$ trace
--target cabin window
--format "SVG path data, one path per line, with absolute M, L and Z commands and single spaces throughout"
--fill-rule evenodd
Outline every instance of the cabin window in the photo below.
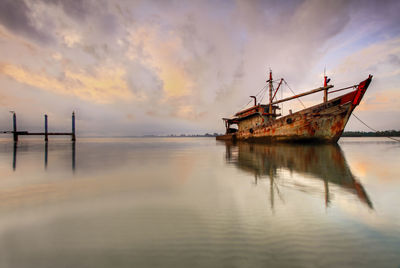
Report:
M 249 131 L 252 135 L 254 131 L 252 128 L 251 129 L 250 127 Z
M 286 120 L 287 124 L 291 124 L 293 121 L 293 119 L 291 118 L 287 118 Z

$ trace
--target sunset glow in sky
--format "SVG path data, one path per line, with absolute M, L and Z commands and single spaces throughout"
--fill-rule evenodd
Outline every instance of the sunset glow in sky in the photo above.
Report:
M 400 1 L 322 1 L 316 0 L 290 1 L 156 1 L 56 0 L 0 0 L 0 130 L 11 130 L 10 109 L 17 112 L 19 129 L 35 131 L 43 128 L 43 114 L 48 113 L 50 129 L 55 130 L 69 129 L 71 112 L 76 110 L 78 135 L 131 135 L 224 132 L 224 127 L 221 118 L 230 116 L 242 108 L 249 100 L 248 96 L 256 94 L 265 84 L 270 67 L 276 79 L 283 77 L 297 93 L 323 85 L 324 66 L 335 88 L 356 84 L 372 74 L 374 78 L 360 106 L 354 112 L 377 130 L 400 129 Z M 368 130 L 356 120 L 351 119 L 345 130 Z M 307 106 L 322 101 L 322 93 L 302 100 Z M 301 107 L 297 101 L 283 104 L 284 114 L 290 108 L 295 111 Z M 293 94 L 285 87 L 279 98 Z

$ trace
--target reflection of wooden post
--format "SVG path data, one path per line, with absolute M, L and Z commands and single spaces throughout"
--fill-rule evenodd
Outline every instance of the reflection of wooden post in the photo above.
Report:
M 72 139 L 70 140 L 75 141 L 76 141 L 75 130 L 75 114 L 73 111 L 72 116 Z
M 75 147 L 76 145 L 74 141 L 72 144 L 72 169 L 74 173 L 75 171 L 75 167 L 76 163 L 75 161 L 76 159 L 75 160 L 76 155 L 75 157 L 76 153 L 76 147 Z
M 48 118 L 47 114 L 44 115 L 45 121 L 45 140 L 47 143 L 48 139 Z
M 329 185 L 327 179 L 324 179 L 324 183 L 325 195 L 325 206 L 328 207 L 330 202 L 329 187 Z
M 17 144 L 18 143 L 14 142 L 13 151 L 13 169 L 15 172 L 16 168 L 16 162 L 17 148 Z
M 17 113 L 13 112 L 13 136 L 14 142 L 17 142 L 18 140 L 17 127 L 16 118 L 16 114 Z
M 44 161 L 45 169 L 47 169 L 48 163 L 48 144 L 46 141 L 45 146 L 45 154 Z

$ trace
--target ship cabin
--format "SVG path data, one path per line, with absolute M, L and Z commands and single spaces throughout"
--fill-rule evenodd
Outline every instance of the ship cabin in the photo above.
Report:
M 234 117 L 230 118 L 223 118 L 225 124 L 226 130 L 226 134 L 230 134 L 235 133 L 238 131 L 248 131 L 252 132 L 255 127 L 263 125 L 267 123 L 268 121 L 277 119 L 275 118 L 282 115 L 276 112 L 281 109 L 276 105 L 271 105 L 271 114 L 270 111 L 270 105 L 260 104 L 259 104 L 244 110 L 237 112 Z M 231 127 L 236 124 L 237 128 Z

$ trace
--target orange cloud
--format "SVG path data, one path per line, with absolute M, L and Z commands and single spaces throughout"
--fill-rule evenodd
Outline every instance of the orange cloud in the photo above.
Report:
M 185 50 L 180 38 L 172 32 L 161 33 L 159 30 L 153 27 L 143 27 L 131 32 L 130 37 L 131 46 L 127 56 L 132 60 L 139 58 L 143 63 L 155 70 L 159 77 L 163 82 L 163 89 L 167 98 L 175 98 L 189 95 L 192 91 L 193 85 L 192 79 L 183 66 Z M 138 50 L 141 54 L 139 55 Z
M 384 92 L 379 92 L 367 97 L 360 105 L 358 109 L 361 111 L 378 111 L 387 110 L 396 111 L 400 111 L 399 100 L 400 102 L 400 92 L 397 90 L 387 90 Z
M 98 68 L 94 70 L 94 74 L 88 74 L 82 71 L 76 71 L 66 70 L 64 74 L 65 77 L 61 80 L 55 78 L 43 72 L 39 73 L 31 71 L 25 68 L 10 64 L 0 64 L 0 72 L 20 83 L 35 87 L 39 89 L 59 94 L 75 96 L 88 101 L 92 101 L 98 103 L 110 103 L 120 99 L 123 100 L 130 100 L 137 97 L 130 91 L 125 80 L 124 81 L 125 70 L 121 68 Z
M 32 53 L 36 52 L 39 48 L 34 44 L 27 41 L 23 38 L 19 36 L 13 34 L 8 31 L 1 25 L 0 26 L 0 39 L 7 40 L 7 41 L 10 40 L 14 42 L 18 45 L 20 45 L 26 48 Z

